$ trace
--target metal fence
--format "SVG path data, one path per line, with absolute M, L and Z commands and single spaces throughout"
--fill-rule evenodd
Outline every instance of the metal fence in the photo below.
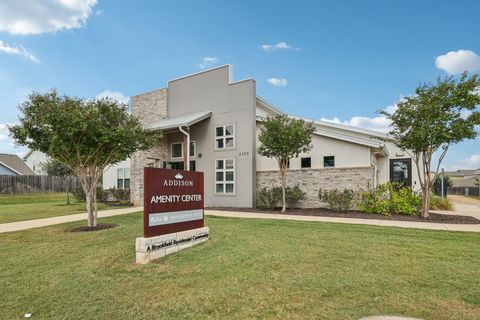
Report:
M 479 196 L 480 194 L 479 190 L 480 191 L 478 186 L 472 186 L 468 187 L 453 187 L 449 188 L 448 194 L 456 195 L 471 196 Z
M 36 193 L 66 192 L 65 191 L 68 184 L 70 190 L 81 188 L 80 178 L 76 177 L 62 177 L 39 175 L 26 175 L 20 176 L 4 175 L 0 175 L 0 194 L 13 194 Z

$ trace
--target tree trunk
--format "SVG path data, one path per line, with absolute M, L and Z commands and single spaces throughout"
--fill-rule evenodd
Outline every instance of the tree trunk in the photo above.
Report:
M 66 199 L 67 205 L 70 205 L 69 188 L 70 180 L 70 177 L 66 177 Z
M 282 173 L 282 211 L 280 212 L 285 213 L 286 211 L 286 179 L 286 175 L 283 171 Z
M 95 193 L 91 192 L 87 195 L 87 201 L 88 221 L 88 227 L 90 227 L 92 228 L 97 226 L 97 221 L 95 212 L 94 207 L 94 194 Z
M 92 228 L 97 226 L 97 217 L 95 207 L 95 193 L 96 187 L 94 181 L 96 180 L 89 176 L 85 176 L 82 182 L 82 186 L 84 190 L 86 198 L 86 204 L 87 214 L 88 220 L 87 225 Z
M 428 218 L 429 216 L 430 195 L 430 194 L 428 186 L 425 186 L 422 190 L 423 196 L 422 213 L 422 217 L 424 218 Z

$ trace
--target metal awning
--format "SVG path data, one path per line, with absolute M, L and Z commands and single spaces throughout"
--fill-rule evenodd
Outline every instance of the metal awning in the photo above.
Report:
M 147 125 L 146 124 L 146 129 L 151 131 L 162 130 L 176 129 L 180 127 L 189 127 L 201 121 L 210 117 L 212 113 L 211 111 L 202 112 L 177 116 L 173 117 L 165 118 L 157 122 Z

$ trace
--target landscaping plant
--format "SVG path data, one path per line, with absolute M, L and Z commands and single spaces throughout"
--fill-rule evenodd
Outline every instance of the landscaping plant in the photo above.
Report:
M 464 72 L 458 79 L 451 77 L 438 80 L 436 84 L 423 84 L 417 88 L 414 95 L 404 98 L 398 103 L 395 113 L 382 112 L 392 123 L 392 129 L 390 133 L 398 146 L 412 157 L 416 165 L 423 196 L 422 211 L 422 217 L 429 217 L 430 191 L 437 175 L 441 164 L 450 146 L 469 139 L 475 139 L 478 133 L 474 126 L 480 125 L 480 113 L 477 108 L 480 103 L 480 83 L 479 76 L 475 74 L 470 77 Z M 438 162 L 432 168 L 434 155 L 438 155 Z
M 124 160 L 137 150 L 145 150 L 152 147 L 159 137 L 143 128 L 142 124 L 128 112 L 128 106 L 113 99 L 104 98 L 100 99 L 81 99 L 73 97 L 59 95 L 54 89 L 44 94 L 32 93 L 24 103 L 20 105 L 20 123 L 9 128 L 12 136 L 17 144 L 26 146 L 33 150 L 37 150 L 46 154 L 51 158 L 59 161 L 72 170 L 74 174 L 80 178 L 83 190 L 86 195 L 86 203 L 88 214 L 88 226 L 94 229 L 97 225 L 97 205 L 96 201 L 97 185 L 106 167 Z
M 345 212 L 353 208 L 355 204 L 356 200 L 356 194 L 353 190 L 349 189 L 345 189 L 342 191 L 335 189 L 323 191 L 320 188 L 319 193 L 319 197 L 320 201 L 325 202 L 328 208 L 334 211 L 339 212 Z
M 414 192 L 411 188 L 404 187 L 400 184 L 390 182 L 382 184 L 371 190 L 363 192 L 361 196 L 361 200 L 359 206 L 362 211 L 369 213 L 380 214 L 384 215 L 399 214 L 417 216 L 421 213 L 422 205 L 422 197 Z
M 276 187 L 278 188 L 263 188 L 259 191 L 257 193 L 257 207 L 261 209 L 270 210 L 275 210 L 280 202 L 282 198 L 282 195 L 281 188 Z
M 306 193 L 302 191 L 298 184 L 292 188 L 287 186 L 286 191 L 286 201 L 289 208 L 297 208 L 300 202 L 304 199 L 305 199 Z
M 430 209 L 435 210 L 442 210 L 449 211 L 453 210 L 453 206 L 451 202 L 449 201 L 447 197 L 444 197 L 444 198 L 431 194 L 430 199 Z
M 282 187 L 272 187 L 271 189 L 263 188 L 257 192 L 257 207 L 262 209 L 271 210 L 275 210 L 279 205 L 282 200 Z M 306 193 L 302 191 L 300 187 L 297 184 L 294 188 L 289 187 L 285 188 L 285 194 L 287 203 L 289 208 L 294 208 L 298 207 L 299 202 L 305 198 Z
M 273 117 L 268 117 L 262 121 L 262 125 L 258 139 L 261 145 L 258 148 L 258 153 L 263 156 L 276 159 L 278 163 L 280 171 L 282 192 L 282 212 L 286 211 L 287 204 L 286 193 L 286 178 L 290 159 L 298 157 L 302 153 L 308 152 L 312 149 L 311 140 L 312 135 L 315 130 L 314 124 L 310 122 L 306 122 L 300 119 L 295 119 L 284 115 Z

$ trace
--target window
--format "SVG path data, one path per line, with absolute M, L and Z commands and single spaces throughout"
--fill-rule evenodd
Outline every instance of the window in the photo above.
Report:
M 183 144 L 181 143 L 172 143 L 171 146 L 171 157 L 172 159 L 177 158 L 183 158 Z
M 335 167 L 335 157 L 333 156 L 325 156 L 323 161 L 323 166 L 326 167 Z
M 306 158 L 301 158 L 301 168 L 311 168 L 311 157 L 304 157 Z
M 235 144 L 235 136 L 234 138 L 235 132 L 234 134 L 235 129 L 233 124 L 231 125 L 216 127 L 216 137 L 215 148 L 217 149 L 234 148 Z
M 233 194 L 235 191 L 235 166 L 234 159 L 217 159 L 215 166 L 215 193 L 220 194 Z
M 411 167 L 411 159 L 391 159 L 390 162 L 390 181 L 406 186 L 412 186 Z
M 117 188 L 120 189 L 129 189 L 130 187 L 130 168 L 118 168 L 117 171 Z
M 195 141 L 190 141 L 190 145 L 189 156 L 191 157 L 195 157 L 196 153 L 196 145 Z

